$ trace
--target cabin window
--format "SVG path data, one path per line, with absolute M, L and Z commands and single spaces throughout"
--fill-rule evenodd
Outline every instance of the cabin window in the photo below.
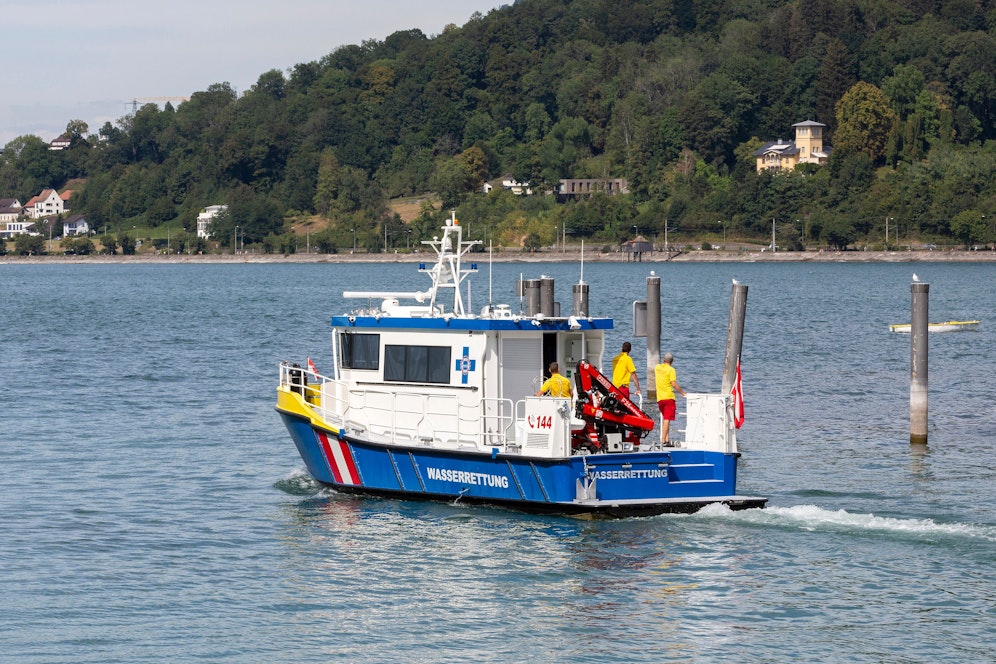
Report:
M 379 369 L 379 350 L 380 346 L 378 334 L 343 334 L 341 338 L 342 360 L 342 368 L 373 370 Z
M 421 346 L 385 345 L 385 356 L 384 379 L 390 381 L 425 383 L 439 383 L 446 384 L 450 383 L 451 367 L 451 347 Z

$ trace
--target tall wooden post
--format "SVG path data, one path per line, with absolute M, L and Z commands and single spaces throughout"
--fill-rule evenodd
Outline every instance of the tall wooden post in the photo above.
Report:
M 911 373 L 910 384 L 910 444 L 927 444 L 928 396 L 928 330 L 929 284 L 914 282 L 911 286 L 911 345 L 910 368 Z
M 542 275 L 540 281 L 540 313 L 545 317 L 552 317 L 555 313 L 555 283 L 553 278 Z
M 661 278 L 657 276 L 649 276 L 647 280 L 647 328 L 647 377 L 645 390 L 648 398 L 651 402 L 656 402 L 656 392 L 655 369 L 660 362 L 661 322 L 661 301 L 660 292 Z
M 728 334 L 722 382 L 722 394 L 729 394 L 735 384 L 737 363 L 741 355 L 745 317 L 748 286 L 734 280 L 731 292 Z
M 572 285 L 573 307 L 573 315 L 577 317 L 589 317 L 589 285 L 580 281 L 579 283 Z

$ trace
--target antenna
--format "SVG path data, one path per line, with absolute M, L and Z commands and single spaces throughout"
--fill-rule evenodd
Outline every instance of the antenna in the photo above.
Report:
M 493 309 L 493 240 L 489 242 L 489 283 L 488 306 L 489 314 Z
M 580 269 L 580 274 L 579 285 L 584 283 L 583 279 L 584 257 L 584 241 L 582 238 L 581 242 L 581 246 Z

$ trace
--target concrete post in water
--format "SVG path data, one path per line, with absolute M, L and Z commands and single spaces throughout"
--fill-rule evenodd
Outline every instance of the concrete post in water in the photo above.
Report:
M 555 298 L 554 279 L 543 275 L 539 281 L 540 287 L 540 304 L 539 311 L 545 317 L 552 317 L 555 315 L 554 304 Z
M 577 317 L 589 317 L 589 285 L 584 283 L 579 283 L 572 286 L 573 304 L 573 315 Z
M 540 313 L 540 280 L 532 279 L 523 280 L 523 286 L 526 303 L 526 316 L 534 316 Z
M 646 341 L 647 349 L 647 377 L 645 390 L 649 401 L 656 402 L 655 366 L 660 363 L 661 324 L 661 302 L 660 289 L 661 281 L 660 277 L 651 272 L 651 276 L 647 277 L 647 331 Z
M 928 394 L 928 322 L 929 284 L 916 281 L 911 286 L 911 361 L 910 404 L 910 444 L 927 444 Z
M 722 394 L 730 394 L 736 380 L 736 367 L 742 351 L 742 346 L 748 286 L 734 280 L 731 293 L 728 334 L 722 382 Z

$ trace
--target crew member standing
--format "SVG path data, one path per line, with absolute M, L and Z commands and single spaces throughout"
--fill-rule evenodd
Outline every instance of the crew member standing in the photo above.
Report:
M 655 366 L 655 374 L 656 394 L 658 398 L 658 404 L 661 415 L 661 430 L 660 441 L 663 446 L 670 446 L 669 434 L 670 422 L 674 420 L 676 415 L 676 393 L 686 396 L 686 392 L 682 389 L 677 381 L 676 372 L 672 365 L 674 357 L 672 353 L 668 352 L 663 356 L 660 364 Z
M 562 398 L 573 398 L 573 391 L 571 381 L 559 373 L 559 366 L 557 362 L 553 362 L 549 366 L 550 377 L 543 384 L 535 396 L 540 396 L 544 394 L 555 397 Z
M 622 391 L 628 399 L 630 396 L 629 386 L 631 381 L 635 382 L 636 391 L 636 395 L 641 395 L 639 380 L 634 363 L 629 354 L 632 345 L 629 342 L 622 343 L 622 351 L 613 358 L 612 363 L 612 381 L 614 386 Z

